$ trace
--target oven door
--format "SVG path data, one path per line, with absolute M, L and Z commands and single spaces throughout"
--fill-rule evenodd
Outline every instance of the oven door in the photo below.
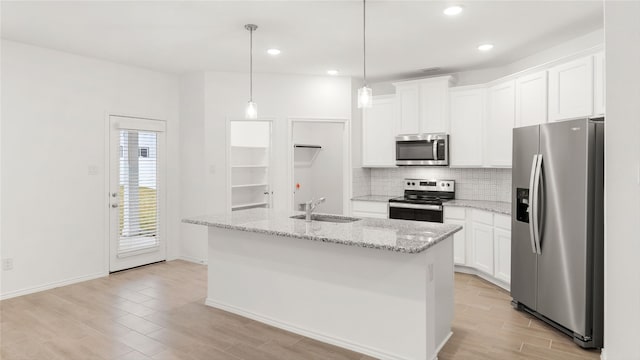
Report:
M 439 166 L 448 165 L 448 135 L 438 134 L 439 135 L 425 134 L 419 134 L 417 135 L 403 135 L 396 137 L 396 164 L 400 166 L 422 166 L 435 165 Z
M 393 202 L 389 204 L 389 219 L 398 219 L 419 221 L 443 223 L 443 211 L 441 205 L 435 205 L 415 204 Z

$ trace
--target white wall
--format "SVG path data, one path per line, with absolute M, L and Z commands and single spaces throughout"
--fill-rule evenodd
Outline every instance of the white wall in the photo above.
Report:
M 204 123 L 194 122 L 190 132 L 181 138 L 184 144 L 195 142 L 204 149 L 204 158 L 200 167 L 185 167 L 181 175 L 184 180 L 182 189 L 190 194 L 183 194 L 183 216 L 187 217 L 207 213 L 222 213 L 226 211 L 228 188 L 226 173 L 226 119 L 243 119 L 245 106 L 248 100 L 248 73 L 236 73 L 206 72 L 204 76 Z M 287 194 L 290 190 L 288 180 L 286 160 L 288 155 L 287 138 L 289 118 L 318 118 L 322 119 L 337 118 L 349 119 L 351 115 L 351 78 L 338 77 L 286 75 L 273 74 L 254 74 L 254 100 L 258 105 L 259 118 L 274 120 L 273 133 L 273 155 L 275 160 L 272 169 L 274 176 L 274 207 L 286 211 L 290 210 Z M 183 256 L 187 256 L 192 260 L 206 261 L 206 233 L 187 230 L 185 225 L 181 234 L 183 241 Z M 189 179 L 204 174 L 203 181 L 192 189 L 184 185 Z
M 294 173 L 294 182 L 302 185 L 300 191 L 296 191 L 294 198 L 294 209 L 297 209 L 297 204 L 306 202 L 310 200 L 325 197 L 326 201 L 318 207 L 317 212 L 336 214 L 343 214 L 344 179 L 343 174 L 343 164 L 344 160 L 343 145 L 344 124 L 340 123 L 297 122 L 293 123 L 293 143 L 321 145 L 322 150 L 296 149 L 294 154 L 297 158 L 303 152 L 318 151 L 318 155 L 309 166 L 296 166 Z
M 180 82 L 180 164 L 181 168 L 180 185 L 181 192 L 180 213 L 183 218 L 187 214 L 206 214 L 206 205 L 204 198 L 206 187 L 205 136 L 204 132 L 205 108 L 205 74 L 201 72 L 182 75 Z M 199 254 L 207 252 L 206 243 L 197 240 L 207 236 L 207 228 L 180 223 L 180 257 L 192 261 L 203 261 Z
M 605 351 L 606 359 L 640 360 L 640 326 L 640 269 L 638 265 L 640 257 L 640 78 L 640 2 L 605 1 L 606 68 L 606 105 L 605 200 Z
M 108 185 L 105 180 L 106 165 L 105 146 L 106 135 L 105 120 L 109 112 L 125 115 L 129 114 L 167 120 L 168 172 L 168 217 L 169 257 L 177 257 L 179 212 L 178 119 L 178 93 L 177 78 L 165 74 L 2 40 L 2 152 L 2 257 L 14 259 L 14 270 L 2 272 L 2 297 L 9 297 L 63 283 L 104 275 L 107 271 L 107 203 Z M 94 175 L 90 174 L 89 167 L 94 167 L 99 171 Z

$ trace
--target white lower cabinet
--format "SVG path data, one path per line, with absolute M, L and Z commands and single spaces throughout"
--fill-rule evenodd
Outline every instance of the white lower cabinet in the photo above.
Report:
M 459 225 L 464 228 L 458 232 L 454 234 L 454 263 L 460 265 L 464 265 L 466 262 L 465 252 L 466 244 L 466 233 L 465 228 L 466 224 L 465 220 L 451 220 L 445 221 L 449 224 Z
M 366 201 L 352 200 L 352 216 L 357 217 L 364 217 L 375 218 L 388 219 L 388 203 L 386 202 Z
M 494 249 L 493 251 L 493 227 L 482 223 L 478 223 L 474 221 L 472 225 L 473 262 L 472 263 L 473 267 L 493 276 Z
M 454 263 L 457 265 L 466 265 L 466 213 L 464 208 L 456 207 L 444 207 L 444 223 L 462 226 L 462 230 L 454 234 Z
M 511 218 L 509 216 L 481 210 L 459 207 L 445 206 L 444 223 L 464 226 L 462 230 L 454 235 L 454 262 L 458 271 L 473 273 L 480 275 L 487 280 L 508 289 L 510 282 L 511 235 L 510 230 Z
M 511 255 L 511 235 L 510 231 L 498 228 L 494 228 L 494 276 L 498 279 L 510 284 L 510 277 L 511 263 L 510 259 Z

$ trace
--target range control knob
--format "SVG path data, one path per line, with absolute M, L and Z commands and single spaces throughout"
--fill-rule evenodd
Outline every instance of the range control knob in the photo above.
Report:
M 415 186 L 415 182 L 410 183 L 414 186 Z
M 407 185 L 411 185 L 411 183 L 409 182 L 407 182 Z
M 450 187 L 450 183 L 447 183 L 447 187 Z
M 442 184 L 441 182 L 441 186 L 444 187 L 445 185 L 444 181 Z

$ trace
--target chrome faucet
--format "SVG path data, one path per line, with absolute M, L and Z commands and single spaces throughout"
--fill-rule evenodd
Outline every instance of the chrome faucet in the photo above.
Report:
M 312 213 L 318 205 L 326 201 L 326 197 L 322 197 L 317 200 L 311 200 L 306 202 L 305 207 L 306 215 L 305 219 L 307 222 L 311 222 L 311 217 Z

